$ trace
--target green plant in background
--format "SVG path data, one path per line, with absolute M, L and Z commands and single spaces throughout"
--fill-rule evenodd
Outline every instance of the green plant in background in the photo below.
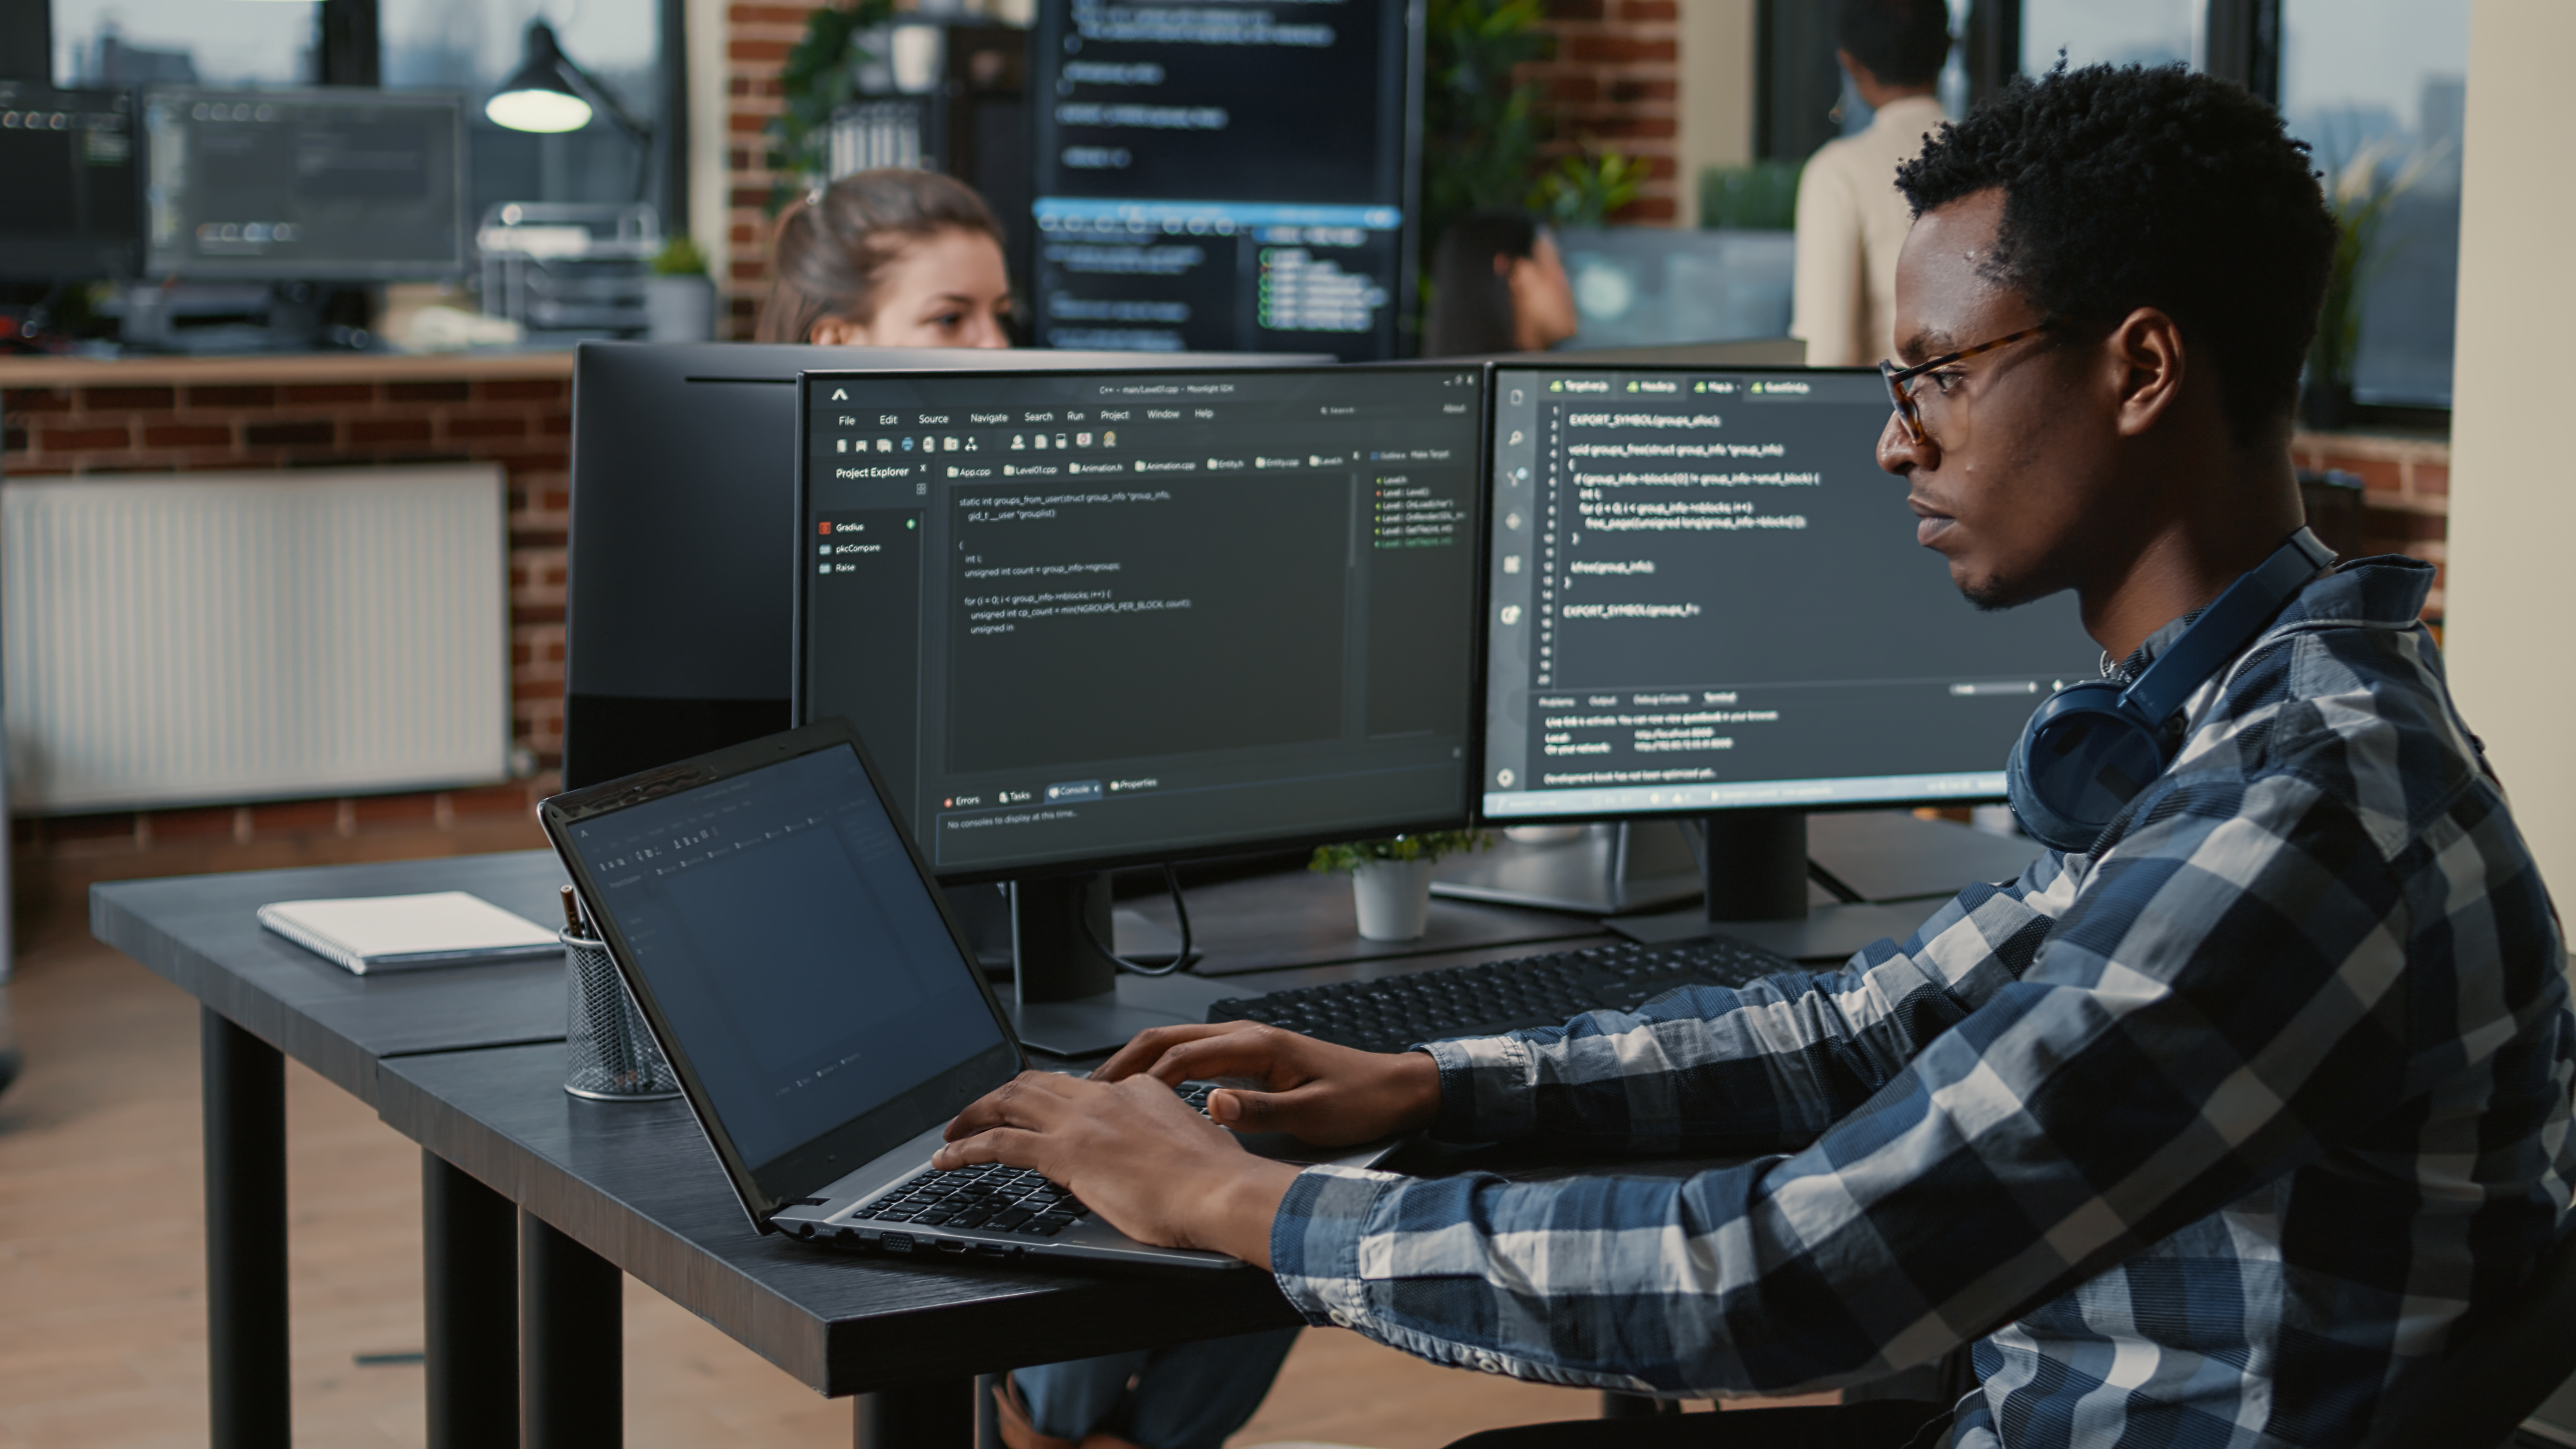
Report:
M 1524 200 L 1524 206 L 1555 227 L 1601 227 L 1609 224 L 1609 216 L 1632 203 L 1652 169 L 1649 164 L 1613 149 L 1595 149 L 1587 139 L 1579 151 L 1564 155 L 1538 174 Z
M 673 236 L 649 264 L 651 273 L 658 276 L 705 276 L 708 269 L 706 255 L 689 236 Z
M 1560 225 L 1595 226 L 1634 198 L 1647 168 L 1613 151 L 1589 149 L 1544 166 L 1539 153 L 1556 135 L 1542 109 L 1544 88 L 1514 79 L 1517 67 L 1553 54 L 1543 0 L 1430 0 L 1426 21 L 1426 73 L 1422 175 L 1420 301 L 1428 306 L 1432 253 L 1452 222 L 1479 211 L 1524 208 Z
M 864 33 L 885 23 L 893 15 L 893 0 L 858 0 L 850 4 L 825 4 L 810 12 L 805 34 L 788 54 L 779 78 L 784 108 L 764 129 L 771 148 L 766 162 L 777 178 L 766 206 L 772 216 L 797 197 L 819 187 L 826 180 L 828 132 L 832 113 L 855 97 L 859 68 L 877 58 L 859 42 Z
M 1318 846 L 1310 859 L 1308 869 L 1319 873 L 1348 872 L 1370 862 L 1387 861 L 1437 860 L 1447 855 L 1489 848 L 1494 838 L 1489 831 L 1449 830 Z
M 1545 58 L 1552 51 L 1541 0 L 1431 0 L 1427 14 L 1421 236 L 1426 258 L 1451 222 L 1477 211 L 1521 205 L 1529 189 L 1545 128 L 1537 110 L 1544 93 L 1538 85 L 1513 80 L 1518 65 Z
M 1557 227 L 1598 227 L 1605 224 L 1607 216 L 1633 200 L 1647 174 L 1647 165 L 1611 150 L 1594 154 L 1568 154 L 1538 175 L 1527 194 L 1526 205 Z
M 2389 207 L 2416 184 L 2443 152 L 2438 149 L 2418 150 L 2391 174 L 2387 165 L 2397 151 L 2393 138 L 2382 136 L 2363 145 L 2339 166 L 2329 162 L 2326 174 L 2330 204 L 2339 228 L 2316 333 L 2307 360 L 2306 420 L 2311 426 L 2334 427 L 2345 421 L 2359 346 L 2362 292 L 2385 259 L 2377 243 Z
M 1742 166 L 1706 168 L 1699 178 L 1700 226 L 1705 229 L 1794 230 L 1796 202 L 1803 161 L 1765 160 Z

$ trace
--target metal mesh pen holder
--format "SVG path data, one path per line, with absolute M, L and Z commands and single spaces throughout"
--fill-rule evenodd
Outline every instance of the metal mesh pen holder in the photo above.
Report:
M 613 1101 L 662 1100 L 681 1095 L 675 1072 L 634 1002 L 604 944 L 595 937 L 558 933 L 565 950 L 568 994 L 567 1076 L 565 1090 L 576 1097 Z

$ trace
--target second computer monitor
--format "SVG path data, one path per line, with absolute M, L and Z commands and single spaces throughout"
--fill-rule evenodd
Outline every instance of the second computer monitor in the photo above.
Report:
M 131 274 L 135 265 L 140 187 L 137 181 L 132 94 L 124 91 L 63 91 L 28 82 L 0 80 L 0 279 L 87 279 Z
M 2064 682 L 2094 676 L 2099 656 L 2067 594 L 2001 612 L 1982 612 L 1960 595 L 1941 556 L 1919 545 L 1904 483 L 1877 468 L 1874 447 L 1890 411 L 1882 379 L 1868 370 L 1704 370 L 1539 365 L 1495 371 L 1482 815 L 1500 821 L 2001 799 L 2007 749 L 2040 699 Z
M 1475 467 L 1483 389 L 1476 367 L 1141 373 L 806 375 L 797 717 L 852 719 L 935 868 L 950 881 L 1009 877 L 1462 824 L 1469 791 L 1479 520 Z
M 144 109 L 148 161 L 146 268 L 152 276 L 228 277 L 264 280 L 374 280 L 457 275 L 465 270 L 462 98 L 454 94 L 343 90 L 232 92 L 156 88 L 148 93 Z

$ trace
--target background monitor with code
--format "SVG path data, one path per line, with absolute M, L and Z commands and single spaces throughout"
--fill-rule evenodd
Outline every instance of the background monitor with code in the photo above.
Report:
M 1942 556 L 1918 545 L 1904 482 L 1879 469 L 1874 453 L 1890 407 L 1875 371 L 1536 367 L 1496 369 L 1481 814 L 1500 821 L 1999 800 L 2006 753 L 2040 699 L 2064 683 L 2096 676 L 2099 654 L 2066 594 L 2005 611 L 1982 612 L 1959 594 Z

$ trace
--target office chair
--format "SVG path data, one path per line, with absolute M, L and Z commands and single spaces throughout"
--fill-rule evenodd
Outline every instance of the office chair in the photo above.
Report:
M 2576 1232 L 2565 1232 L 2544 1257 L 2531 1288 L 2458 1343 L 2440 1363 L 2388 1397 L 2376 1427 L 2359 1449 L 2412 1449 L 2422 1445 L 2447 1449 L 2493 1449 L 2515 1442 L 2516 1428 L 2576 1371 Z

